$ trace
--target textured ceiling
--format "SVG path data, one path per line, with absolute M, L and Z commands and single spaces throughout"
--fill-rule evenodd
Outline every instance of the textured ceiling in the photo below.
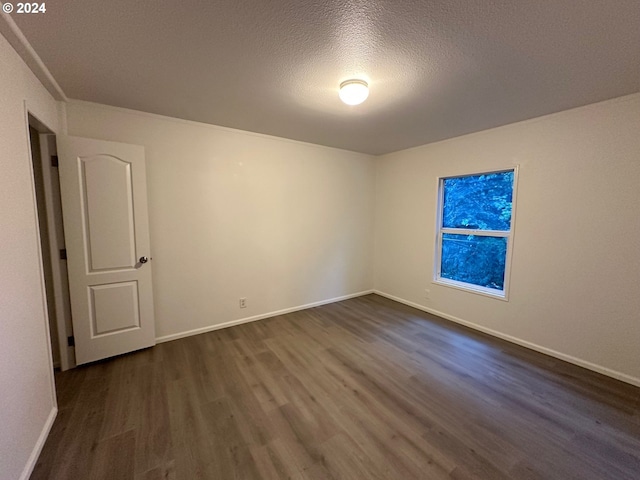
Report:
M 127 1 L 121 0 L 47 1 L 47 14 L 11 16 L 69 97 L 374 154 L 390 152 L 640 91 L 640 0 L 632 0 L 223 0 Z M 341 103 L 337 93 L 339 82 L 355 76 L 370 81 L 370 98 L 363 104 L 352 108 Z

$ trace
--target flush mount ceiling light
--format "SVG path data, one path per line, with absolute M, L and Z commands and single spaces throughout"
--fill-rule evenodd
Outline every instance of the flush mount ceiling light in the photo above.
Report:
M 353 79 L 342 82 L 340 85 L 339 95 L 341 100 L 348 105 L 356 105 L 360 104 L 366 100 L 369 94 L 369 89 L 366 81 Z

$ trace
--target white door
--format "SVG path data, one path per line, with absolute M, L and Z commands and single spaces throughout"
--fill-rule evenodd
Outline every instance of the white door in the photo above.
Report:
M 77 137 L 58 136 L 57 140 L 63 216 L 66 242 L 71 308 L 75 342 L 76 363 L 81 364 L 155 345 L 155 336 L 148 222 L 144 147 Z

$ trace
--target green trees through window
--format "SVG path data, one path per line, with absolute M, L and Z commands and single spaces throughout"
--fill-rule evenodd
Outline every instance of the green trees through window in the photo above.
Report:
M 504 280 L 507 243 L 505 238 L 467 235 L 443 234 L 441 277 L 498 290 L 504 290 Z
M 436 257 L 436 280 L 476 290 L 482 289 L 504 297 L 505 283 L 505 273 L 507 269 L 507 254 L 511 231 L 514 182 L 515 170 L 509 170 L 476 175 L 442 178 L 440 182 L 440 217 Z

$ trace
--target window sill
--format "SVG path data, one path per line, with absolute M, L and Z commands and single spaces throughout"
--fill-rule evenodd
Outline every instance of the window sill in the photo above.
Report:
M 488 288 L 447 279 L 439 278 L 432 280 L 435 284 L 453 288 L 459 290 L 484 296 L 508 302 L 507 291 L 500 291 Z

